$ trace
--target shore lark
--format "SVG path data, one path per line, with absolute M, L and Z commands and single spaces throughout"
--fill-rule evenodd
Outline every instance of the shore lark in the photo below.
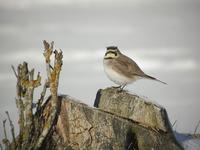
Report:
M 166 83 L 159 80 L 155 78 L 144 73 L 136 63 L 130 58 L 126 56 L 119 51 L 118 47 L 113 46 L 109 46 L 108 48 L 107 46 L 107 50 L 105 54 L 103 62 L 104 68 L 104 70 L 109 79 L 118 85 L 121 90 L 128 84 L 130 84 L 139 79 L 145 78 L 143 79 L 149 79 L 161 82 L 161 83 L 166 84 Z

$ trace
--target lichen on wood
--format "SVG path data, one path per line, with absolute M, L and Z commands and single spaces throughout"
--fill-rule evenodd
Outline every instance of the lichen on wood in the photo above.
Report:
M 55 57 L 54 63 L 54 67 L 52 69 L 51 66 L 51 62 L 50 58 L 53 50 L 53 43 L 52 41 L 51 45 L 45 41 L 43 41 L 45 49 L 44 54 L 46 62 L 47 72 L 48 78 L 48 82 L 50 87 L 51 95 L 51 112 L 44 126 L 44 128 L 39 137 L 35 146 L 35 149 L 37 149 L 41 147 L 47 135 L 52 127 L 58 111 L 58 98 L 57 94 L 59 79 L 59 77 L 62 65 L 62 60 L 63 56 L 62 55 L 62 51 L 58 52 L 57 50 L 54 51 Z
M 47 78 L 44 84 L 43 89 L 37 103 L 36 111 L 34 114 L 33 107 L 33 98 L 34 90 L 41 85 L 41 77 L 39 72 L 34 80 L 34 69 L 29 70 L 27 61 L 22 63 L 18 65 L 17 70 L 12 65 L 13 72 L 17 79 L 16 92 L 16 104 L 18 109 L 19 115 L 19 134 L 16 138 L 14 132 L 14 127 L 8 113 L 7 114 L 10 124 L 13 141 L 11 142 L 8 140 L 5 127 L 4 128 L 5 139 L 3 141 L 7 149 L 17 149 L 21 150 L 36 149 L 40 149 L 49 135 L 56 118 L 58 110 L 59 110 L 57 93 L 59 81 L 59 77 L 62 66 L 62 51 L 53 50 L 54 42 L 49 43 L 43 40 L 44 48 L 44 56 L 46 64 Z M 44 110 L 46 106 L 44 99 L 46 91 L 50 87 L 51 98 L 47 100 L 51 103 L 51 106 L 47 116 L 44 116 Z M 54 53 L 54 67 L 51 66 L 51 57 Z M 4 121 L 3 124 L 5 126 L 6 121 Z
M 56 148 L 61 147 L 61 149 L 68 148 L 74 150 L 112 150 L 147 150 L 151 149 L 158 150 L 181 150 L 182 148 L 176 141 L 176 140 L 171 137 L 170 133 L 156 132 L 137 123 L 125 117 L 121 117 L 117 115 L 103 111 L 103 110 L 90 107 L 77 101 L 69 96 L 63 95 L 59 97 L 63 100 L 61 100 L 61 109 L 56 128 L 55 133 L 58 137 L 58 141 L 62 141 L 62 145 L 56 144 Z
M 13 149 L 16 149 L 16 144 L 17 146 L 15 135 L 14 127 L 13 123 L 10 118 L 9 112 L 7 110 L 6 113 L 8 120 L 10 124 L 12 137 L 13 143 Z
M 97 97 L 95 101 L 95 106 L 103 110 L 122 117 L 128 118 L 146 127 L 148 127 L 156 131 L 168 132 L 172 133 L 173 132 L 168 117 L 167 113 L 164 107 L 158 106 L 158 105 L 151 102 L 150 101 L 133 94 L 131 94 L 125 91 L 120 92 L 115 88 L 107 88 L 98 91 Z

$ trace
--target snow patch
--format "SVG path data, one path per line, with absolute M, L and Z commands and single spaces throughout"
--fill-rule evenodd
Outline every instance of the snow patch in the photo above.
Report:
M 175 132 L 175 135 L 177 139 L 181 144 L 183 146 L 184 150 L 200 150 L 200 139 L 192 137 L 191 135 L 183 134 Z

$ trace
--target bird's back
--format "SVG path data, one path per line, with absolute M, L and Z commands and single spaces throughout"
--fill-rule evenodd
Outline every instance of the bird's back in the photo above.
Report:
M 130 78 L 132 78 L 134 76 L 142 76 L 146 75 L 144 73 L 134 61 L 130 58 L 122 54 L 121 53 L 120 57 L 119 57 L 114 60 L 113 59 L 113 64 L 115 68 L 115 70 L 119 72 L 120 73 L 121 73 Z

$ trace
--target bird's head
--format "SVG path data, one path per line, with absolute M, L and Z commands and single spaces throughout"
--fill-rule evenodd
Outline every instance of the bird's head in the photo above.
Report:
M 118 48 L 119 47 L 114 46 L 111 46 L 107 47 L 107 50 L 105 54 L 104 59 L 113 59 L 118 58 L 121 53 L 120 52 Z

